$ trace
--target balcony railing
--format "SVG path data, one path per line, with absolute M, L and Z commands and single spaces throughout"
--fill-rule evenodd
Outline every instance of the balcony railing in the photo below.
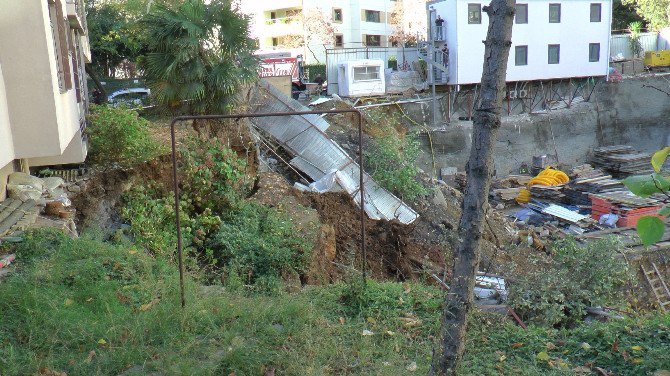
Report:
M 66 4 L 68 16 L 68 19 L 72 26 L 80 29 L 86 32 L 87 30 L 87 25 L 85 9 L 83 0 L 66 0 Z
M 297 16 L 292 16 L 283 18 L 265 19 L 265 25 L 262 25 L 262 32 L 265 37 L 278 37 L 288 35 L 298 34 L 302 34 L 302 22 L 301 17 Z
M 266 25 L 283 24 L 296 24 L 301 22 L 301 18 L 298 16 L 290 16 L 286 17 L 266 19 Z

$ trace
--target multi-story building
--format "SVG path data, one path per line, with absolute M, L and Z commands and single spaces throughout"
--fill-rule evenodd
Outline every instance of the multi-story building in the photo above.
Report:
M 339 48 L 373 46 L 391 47 L 390 37 L 395 31 L 390 22 L 390 15 L 396 4 L 394 0 L 282 0 L 270 1 L 242 0 L 242 11 L 253 16 L 251 32 L 253 37 L 259 41 L 258 54 L 289 53 L 293 56 L 303 55 L 307 63 L 325 62 L 325 48 Z M 332 40 L 322 40 L 316 35 L 313 39 L 307 22 L 311 22 L 319 26 L 318 16 L 325 20 L 326 27 L 332 27 Z M 298 40 L 308 40 L 307 45 L 295 42 Z
M 516 12 L 512 35 L 512 44 L 508 61 L 507 82 L 542 80 L 551 80 L 580 77 L 606 76 L 608 71 L 612 0 L 521 0 L 516 3 Z M 436 67 L 444 71 L 448 85 L 463 85 L 479 83 L 482 75 L 484 47 L 488 26 L 488 16 L 482 9 L 489 1 L 465 0 L 436 0 L 426 4 L 429 21 L 430 42 L 438 57 L 433 59 Z M 444 20 L 440 28 L 434 23 L 438 16 Z M 441 53 L 447 46 L 448 54 Z
M 0 0 L 0 200 L 4 199 L 7 176 L 17 170 L 26 170 L 30 167 L 84 162 L 87 151 L 86 142 L 83 134 L 87 104 L 87 94 L 84 64 L 91 60 L 83 0 Z

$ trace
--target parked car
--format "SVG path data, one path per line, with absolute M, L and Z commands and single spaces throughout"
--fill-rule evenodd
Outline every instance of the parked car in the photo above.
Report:
M 146 88 L 132 88 L 128 89 L 124 89 L 116 91 L 108 96 L 108 103 L 112 106 L 117 107 L 121 105 L 129 106 L 131 107 L 144 106 L 148 104 L 150 95 L 151 94 L 150 89 Z

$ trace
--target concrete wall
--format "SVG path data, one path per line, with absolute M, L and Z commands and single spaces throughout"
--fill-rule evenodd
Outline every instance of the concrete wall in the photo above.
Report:
M 14 154 L 13 139 L 9 119 L 9 113 L 3 76 L 2 66 L 0 64 L 0 168 L 12 162 L 14 158 Z
M 623 144 L 630 145 L 641 151 L 651 152 L 670 144 L 670 97 L 642 85 L 651 85 L 668 90 L 668 83 L 661 76 L 628 79 L 618 83 L 599 83 L 592 101 L 575 105 L 571 108 L 554 111 L 548 114 L 504 116 L 495 150 L 494 161 L 498 176 L 504 176 L 515 172 L 525 161 L 530 167 L 533 156 L 547 155 L 551 163 L 573 165 L 588 162 L 595 147 L 606 145 Z M 432 154 L 438 168 L 454 166 L 462 171 L 469 156 L 472 133 L 472 123 L 457 121 L 431 133 L 432 150 L 426 133 L 420 136 L 423 152 L 418 165 L 427 172 L 432 171 Z
M 611 19 L 611 1 L 575 0 L 571 1 L 537 0 L 517 3 L 528 5 L 528 24 L 513 24 L 512 45 L 508 62 L 507 82 L 576 77 L 599 76 L 607 75 L 608 53 Z M 450 50 L 450 65 L 449 84 L 465 84 L 478 83 L 481 78 L 483 64 L 484 46 L 488 25 L 488 15 L 482 11 L 481 24 L 468 24 L 468 4 L 488 5 L 488 1 L 445 0 L 430 4 L 446 22 L 447 34 L 447 43 Z M 515 46 L 528 46 L 528 64 L 523 66 L 515 66 Z M 561 3 L 561 23 L 549 23 L 549 3 Z M 548 44 L 560 44 L 560 60 L 558 64 L 548 64 Z M 601 22 L 590 22 L 590 3 L 601 3 Z M 600 43 L 600 58 L 598 62 L 589 62 L 589 43 Z
M 2 201 L 6 199 L 6 189 L 8 178 L 9 175 L 14 172 L 13 163 L 11 162 L 3 166 L 0 166 L 0 201 Z
M 62 92 L 59 87 L 57 61 L 48 2 L 40 0 L 28 0 L 19 2 L 12 0 L 0 0 L 0 60 L 4 73 L 4 79 L 10 123 L 12 130 L 15 158 L 51 157 L 59 155 L 65 150 L 79 130 L 80 110 L 76 98 L 75 88 Z M 63 14 L 67 15 L 65 1 L 61 1 Z M 70 30 L 70 42 L 75 39 Z M 69 64 L 72 78 L 72 64 Z

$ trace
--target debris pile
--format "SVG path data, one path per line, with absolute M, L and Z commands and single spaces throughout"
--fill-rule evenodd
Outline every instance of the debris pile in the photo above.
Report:
M 662 206 L 662 201 L 653 197 L 640 199 L 625 187 L 620 179 L 634 173 L 639 174 L 647 173 L 651 155 L 637 152 L 629 146 L 610 146 L 596 149 L 594 160 L 598 168 L 587 164 L 574 167 L 569 173 L 569 177 L 562 172 L 548 167 L 538 173 L 536 177 L 517 175 L 494 182 L 491 192 L 493 205 L 499 208 L 508 206 L 507 214 L 515 220 L 517 227 L 527 230 L 525 234 L 520 236 L 522 242 L 528 236 L 528 244 L 539 249 L 544 248 L 540 238 L 549 237 L 557 238 L 566 235 L 578 235 L 610 228 L 635 226 L 640 217 L 648 215 L 659 216 L 658 211 Z M 514 209 L 515 204 L 521 205 L 522 209 Z

